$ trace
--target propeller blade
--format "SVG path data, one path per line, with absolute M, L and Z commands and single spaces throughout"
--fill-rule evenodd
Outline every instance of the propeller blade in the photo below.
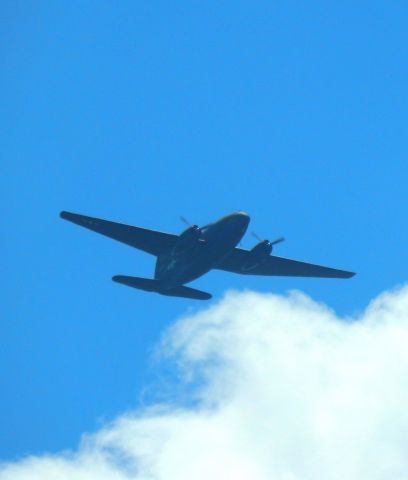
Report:
M 262 239 L 253 231 L 252 230 L 251 235 L 260 242 L 264 240 Z
M 188 226 L 191 226 L 191 224 L 185 217 L 181 216 L 179 217 L 182 222 Z
M 269 243 L 272 245 L 275 245 L 284 241 L 285 241 L 285 238 L 283 237 L 279 237 L 279 238 Z
M 284 237 L 279 237 L 273 241 L 269 241 L 269 242 L 272 246 L 282 242 L 286 240 L 285 239 Z M 251 232 L 252 236 L 260 242 L 261 242 L 265 241 L 259 237 L 255 232 Z

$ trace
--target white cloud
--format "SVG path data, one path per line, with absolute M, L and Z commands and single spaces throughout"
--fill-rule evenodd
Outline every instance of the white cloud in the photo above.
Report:
M 230 293 L 220 303 L 177 322 L 168 330 L 157 351 L 162 355 L 171 355 L 177 362 L 185 382 L 196 382 L 194 407 L 158 406 L 118 417 L 116 421 L 94 434 L 84 436 L 77 451 L 28 458 L 0 466 L 0 480 L 123 480 L 231 480 L 358 480 L 408 479 L 408 287 L 384 294 L 372 302 L 359 319 L 348 321 L 338 318 L 333 311 L 298 292 L 286 296 L 245 293 Z

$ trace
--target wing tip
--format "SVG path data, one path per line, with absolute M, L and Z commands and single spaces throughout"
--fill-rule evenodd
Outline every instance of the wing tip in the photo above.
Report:
M 356 274 L 356 272 L 343 271 L 341 277 L 339 278 L 344 278 L 346 279 L 354 277 Z
M 61 211 L 59 215 L 60 217 L 61 218 L 77 224 L 83 226 L 87 227 L 89 225 L 93 225 L 95 221 L 99 220 L 100 219 L 95 219 L 91 217 L 88 217 L 84 215 L 71 212 L 67 211 Z
M 115 275 L 111 277 L 111 280 L 118 283 L 122 283 L 125 278 L 125 276 L 121 275 Z
M 62 211 L 59 213 L 59 217 L 63 219 L 70 220 L 72 218 L 73 214 L 67 211 Z

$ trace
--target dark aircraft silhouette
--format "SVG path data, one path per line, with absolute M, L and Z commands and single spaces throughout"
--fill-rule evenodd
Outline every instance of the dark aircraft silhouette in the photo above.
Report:
M 273 245 L 283 241 L 283 237 L 274 241 L 262 240 L 250 250 L 241 249 L 236 247 L 247 230 L 250 218 L 245 212 L 238 212 L 227 215 L 215 222 L 201 227 L 191 225 L 179 235 L 170 234 L 63 211 L 60 215 L 64 219 L 144 251 L 157 257 L 154 279 L 117 275 L 112 280 L 142 290 L 159 293 L 164 295 L 204 300 L 211 298 L 211 294 L 188 287 L 183 285 L 214 269 L 249 275 L 315 277 L 338 278 L 351 278 L 355 273 L 302 262 L 272 255 Z

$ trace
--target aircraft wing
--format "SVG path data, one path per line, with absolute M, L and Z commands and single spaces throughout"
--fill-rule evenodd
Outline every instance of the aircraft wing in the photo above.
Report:
M 216 268 L 220 270 L 249 275 L 280 276 L 314 277 L 337 278 L 349 278 L 355 275 L 355 273 L 322 266 L 276 256 L 272 256 L 266 257 L 266 259 L 251 267 L 250 262 L 250 251 L 238 248 L 235 248 Z
M 174 245 L 179 236 L 162 232 L 123 224 L 64 211 L 59 214 L 62 218 L 106 236 L 156 256 L 170 250 Z

